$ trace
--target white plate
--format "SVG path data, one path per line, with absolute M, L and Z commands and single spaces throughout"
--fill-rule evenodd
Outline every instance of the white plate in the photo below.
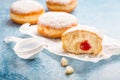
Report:
M 49 46 L 45 49 L 47 49 L 51 52 L 58 55 L 70 57 L 78 60 L 89 61 L 93 62 L 97 62 L 104 59 L 107 59 L 114 55 L 119 55 L 120 53 L 120 41 L 119 41 L 115 39 L 113 39 L 105 35 L 103 35 L 104 39 L 103 37 L 103 51 L 101 51 L 101 54 L 97 56 L 83 55 L 75 55 L 64 51 L 62 48 L 61 40 L 59 39 L 50 39 L 43 37 L 42 36 L 38 34 L 37 29 L 37 25 L 31 25 L 31 27 L 29 23 L 25 23 L 27 24 L 23 24 L 20 28 L 20 32 L 25 34 L 32 35 L 30 36 L 36 37 L 40 39 L 44 39 L 43 38 L 46 40 L 42 43 L 45 43 Z

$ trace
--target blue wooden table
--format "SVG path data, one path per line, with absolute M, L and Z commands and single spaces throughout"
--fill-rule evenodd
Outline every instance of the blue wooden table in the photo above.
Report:
M 75 70 L 75 71 L 72 75 L 66 76 L 65 73 L 65 68 L 60 66 L 60 62 L 61 56 L 58 56 L 51 53 L 45 50 L 44 50 L 40 53 L 38 58 L 31 60 L 24 60 L 19 58 L 9 46 L 4 43 L 3 42 L 4 38 L 8 36 L 15 36 L 22 37 L 26 37 L 19 32 L 19 26 L 21 25 L 16 24 L 10 20 L 9 11 L 10 5 L 16 0 L 0 0 L 1 5 L 0 8 L 0 80 L 120 80 L 120 56 L 113 56 L 110 58 L 106 60 L 102 60 L 97 63 L 88 62 L 67 58 L 69 61 L 69 65 L 71 65 Z M 96 27 L 99 29 L 104 33 L 114 38 L 119 38 L 120 40 L 120 0 L 78 0 L 78 5 L 76 9 L 71 13 L 74 15 L 78 18 L 80 24 L 88 25 Z M 37 1 L 41 2 L 46 10 L 47 11 L 48 11 L 45 4 L 45 0 L 39 0 Z

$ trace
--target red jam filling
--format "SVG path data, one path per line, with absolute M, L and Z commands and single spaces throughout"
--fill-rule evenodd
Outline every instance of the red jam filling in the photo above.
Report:
M 82 42 L 80 44 L 80 49 L 87 51 L 88 50 L 91 48 L 90 44 L 86 41 Z

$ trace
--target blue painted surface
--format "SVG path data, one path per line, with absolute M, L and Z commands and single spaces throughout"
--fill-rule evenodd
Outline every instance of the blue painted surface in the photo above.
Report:
M 60 61 L 61 57 L 53 54 L 44 49 L 39 55 L 39 57 L 33 60 L 25 60 L 18 58 L 11 48 L 7 45 L 3 43 L 3 39 L 8 36 L 16 36 L 21 37 L 25 37 L 27 36 L 23 36 L 18 30 L 20 25 L 16 24 L 10 20 L 9 13 L 10 4 L 16 0 L 0 0 L 0 3 L 2 3 L 0 7 L 0 80 L 120 80 L 120 56 L 114 56 L 106 60 L 103 60 L 97 63 L 88 62 L 76 60 L 70 58 L 66 58 L 68 59 L 70 63 L 68 64 L 71 65 L 75 70 L 75 71 L 72 75 L 68 76 L 65 75 L 65 68 L 60 66 Z M 80 25 L 81 24 L 83 24 L 97 27 L 99 29 L 105 33 L 111 36 L 116 38 L 120 38 L 120 12 L 120 0 L 78 0 L 78 5 L 74 12 L 72 12 L 72 14 L 78 17 Z M 47 12 L 47 9 L 45 5 L 45 0 L 39 0 L 37 1 L 41 2 L 44 6 Z

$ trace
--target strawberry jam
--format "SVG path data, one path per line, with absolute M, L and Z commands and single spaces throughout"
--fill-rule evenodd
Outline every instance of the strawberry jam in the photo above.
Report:
M 88 50 L 91 48 L 90 44 L 86 41 L 88 40 L 85 41 L 80 43 L 80 49 L 87 51 Z

